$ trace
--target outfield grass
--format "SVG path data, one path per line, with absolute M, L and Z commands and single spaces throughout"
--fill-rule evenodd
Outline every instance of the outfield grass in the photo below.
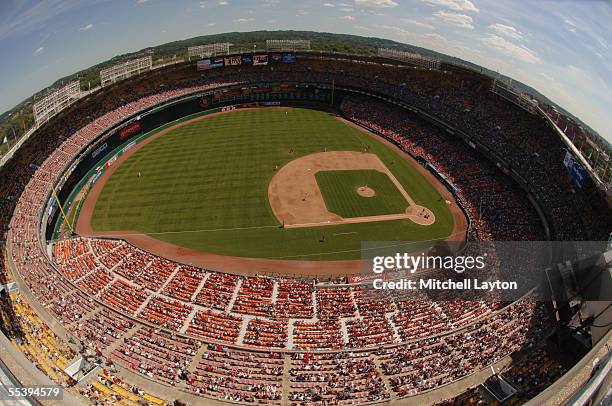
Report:
M 393 183 L 387 174 L 374 170 L 339 170 L 337 171 L 321 171 L 316 173 L 315 177 L 328 211 L 339 215 L 344 218 L 361 217 L 394 214 L 404 213 L 408 206 L 405 199 Z M 372 197 L 363 197 L 357 193 L 357 189 L 365 185 L 374 190 L 376 194 Z
M 97 231 L 135 230 L 181 246 L 229 255 L 273 258 L 346 259 L 359 258 L 360 241 L 444 239 L 452 232 L 453 225 L 451 213 L 434 188 L 413 166 L 384 144 L 360 130 L 345 124 L 327 113 L 304 109 L 242 110 L 209 118 L 175 129 L 141 148 L 118 168 L 106 184 L 96 204 L 91 225 Z M 406 220 L 307 228 L 281 229 L 269 205 L 267 189 L 276 165 L 281 166 L 299 157 L 316 152 L 340 150 L 363 151 L 366 144 L 370 146 L 369 152 L 377 154 L 416 202 L 432 209 L 436 216 L 436 224 L 427 228 Z M 322 233 L 326 242 L 320 243 Z

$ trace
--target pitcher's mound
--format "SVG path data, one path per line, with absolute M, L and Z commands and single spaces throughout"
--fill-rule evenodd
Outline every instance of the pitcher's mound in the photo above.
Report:
M 376 192 L 372 189 L 366 186 L 362 186 L 358 188 L 357 187 L 357 192 L 360 196 L 365 197 L 374 197 L 376 194 Z

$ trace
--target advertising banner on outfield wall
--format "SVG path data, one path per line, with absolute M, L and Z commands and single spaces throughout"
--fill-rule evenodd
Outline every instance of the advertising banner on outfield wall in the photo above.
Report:
M 611 275 L 609 271 L 612 255 L 607 241 L 478 241 L 460 242 L 456 241 L 430 242 L 408 241 L 378 241 L 374 242 L 362 242 L 362 274 L 354 277 L 352 282 L 361 283 L 364 289 L 383 294 L 412 300 L 453 301 L 515 301 L 529 294 L 535 299 L 546 301 L 568 301 L 579 296 L 583 300 L 612 300 L 612 297 L 601 297 L 606 287 L 612 287 Z
M 222 68 L 224 65 L 224 58 L 222 57 L 216 57 L 211 59 L 211 67 L 214 68 Z
M 120 141 L 124 141 L 139 133 L 141 130 L 141 125 L 140 121 L 135 121 L 120 130 Z
M 225 66 L 238 66 L 242 65 L 242 56 L 238 55 L 237 56 L 233 56 L 225 57 L 224 60 Z
M 253 65 L 256 66 L 264 66 L 268 65 L 268 55 L 266 54 L 260 54 L 258 55 L 254 55 L 253 58 Z
M 297 57 L 295 53 L 283 53 L 282 56 L 282 62 L 284 63 L 291 64 L 296 63 L 297 59 Z
M 124 127 L 113 130 L 112 134 L 97 146 L 77 163 L 72 165 L 61 189 L 57 189 L 58 196 L 61 203 L 65 204 L 70 194 L 78 183 L 90 169 L 95 167 L 103 158 L 140 132 L 146 133 L 166 123 L 189 115 L 203 110 L 206 107 L 201 105 L 201 99 L 191 99 L 168 107 L 163 110 L 153 113 L 142 115 L 138 121 L 140 128 L 136 130 L 137 126 L 132 123 Z M 54 226 L 57 222 L 59 218 L 59 210 L 54 210 L 49 219 L 46 237 L 50 239 L 54 230 Z M 129 119 L 134 119 L 138 117 L 133 117 Z
M 212 69 L 211 62 L 211 60 L 209 59 L 205 59 L 197 62 L 197 70 L 199 71 L 208 70 Z
M 122 153 L 126 153 L 127 152 L 131 149 L 137 145 L 136 141 L 132 141 L 124 147 L 123 146 Z

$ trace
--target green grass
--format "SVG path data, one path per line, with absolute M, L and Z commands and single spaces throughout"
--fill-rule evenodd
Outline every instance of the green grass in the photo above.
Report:
M 327 113 L 305 109 L 269 109 L 240 111 L 208 118 L 176 129 L 141 148 L 117 169 L 105 186 L 94 210 L 92 225 L 95 231 L 132 230 L 149 234 L 159 239 L 185 247 L 228 255 L 275 258 L 338 259 L 360 258 L 360 241 L 415 240 L 446 238 L 453 229 L 451 214 L 439 194 L 415 168 L 386 145 L 362 131 L 343 123 Z M 269 205 L 267 191 L 275 165 L 281 166 L 299 157 L 316 152 L 339 150 L 363 151 L 366 144 L 370 146 L 369 152 L 377 154 L 416 202 L 433 209 L 437 220 L 433 226 L 423 227 L 406 220 L 307 228 L 281 229 Z M 322 234 L 326 236 L 325 243 L 319 242 Z
M 322 171 L 315 174 L 316 180 L 328 210 L 345 218 L 372 216 L 404 213 L 408 205 L 405 199 L 393 183 L 387 174 L 374 170 L 338 170 L 336 171 Z M 365 185 L 374 190 L 376 194 L 372 197 L 363 197 L 356 192 L 358 188 Z

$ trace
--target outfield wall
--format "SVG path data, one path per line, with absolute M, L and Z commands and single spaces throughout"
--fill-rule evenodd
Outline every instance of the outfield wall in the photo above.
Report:
M 281 82 L 290 87 L 282 90 L 275 84 L 270 83 L 232 86 L 207 91 L 177 99 L 134 115 L 104 133 L 81 154 L 65 171 L 56 188 L 59 200 L 67 213 L 70 209 L 76 193 L 93 174 L 89 173 L 93 168 L 101 169 L 100 164 L 116 159 L 118 153 L 139 135 L 146 134 L 167 124 L 189 116 L 225 106 L 244 103 L 260 103 L 264 105 L 311 103 L 315 103 L 319 109 L 326 106 L 337 110 L 343 98 L 350 94 L 359 94 L 375 98 L 408 110 L 434 125 L 443 129 L 453 136 L 461 138 L 472 148 L 478 151 L 497 165 L 500 170 L 515 180 L 526 191 L 541 218 L 547 234 L 550 239 L 547 214 L 541 210 L 539 198 L 531 189 L 530 185 L 501 158 L 497 154 L 449 124 L 420 110 L 375 92 L 355 88 L 339 87 L 321 84 Z M 48 205 L 43 216 L 43 228 L 40 233 L 48 240 L 53 239 L 63 221 L 63 217 L 53 196 L 49 195 Z M 453 185 L 442 179 L 455 198 L 460 201 Z M 418 161 L 427 166 L 422 157 L 414 157 Z M 432 173 L 438 177 L 439 173 L 433 167 Z
M 128 119 L 119 125 L 102 134 L 98 142 L 93 144 L 70 165 L 56 186 L 56 194 L 66 213 L 70 208 L 69 197 L 79 182 L 84 178 L 86 174 L 100 162 L 104 162 L 104 158 L 113 153 L 120 148 L 124 148 L 138 135 L 149 132 L 166 122 L 172 121 L 184 116 L 197 112 L 199 107 L 199 99 L 195 98 L 159 111 L 142 113 Z M 46 212 L 48 218 L 46 224 L 46 238 L 51 239 L 53 230 L 61 215 L 62 215 L 54 196 L 51 196 Z
M 111 165 L 118 157 L 138 143 L 166 127 L 196 116 L 217 112 L 225 106 L 248 103 L 259 103 L 263 106 L 269 105 L 273 106 L 281 102 L 286 105 L 322 108 L 330 107 L 331 94 L 329 89 L 320 89 L 311 85 L 299 87 L 293 92 L 242 94 L 233 93 L 226 96 L 224 92 L 229 89 L 220 89 L 181 98 L 136 114 L 105 132 L 68 166 L 56 187 L 56 193 L 65 214 L 69 212 L 76 196 L 90 179 L 90 187 L 103 172 L 106 167 Z M 43 218 L 41 233 L 48 240 L 53 240 L 59 232 L 60 227 L 65 220 L 54 195 L 50 193 Z

